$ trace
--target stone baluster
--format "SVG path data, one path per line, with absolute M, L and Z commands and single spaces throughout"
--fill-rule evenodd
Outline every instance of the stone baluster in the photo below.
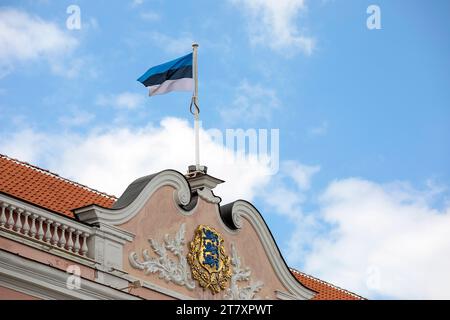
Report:
M 39 216 L 36 214 L 32 214 L 31 217 L 31 221 L 30 236 L 33 238 L 35 238 L 37 231 L 36 224 L 36 220 Z
M 0 227 L 3 227 L 6 223 L 7 221 L 5 211 L 8 205 L 4 203 L 2 203 L 1 206 L 0 223 Z
M 58 244 L 59 240 L 58 229 L 61 224 L 57 222 L 54 222 L 53 224 L 54 228 L 52 240 L 52 244 L 56 246 Z
M 28 220 L 28 219 L 31 214 L 30 212 L 26 211 L 24 211 L 24 220 L 23 231 L 24 235 L 28 236 L 30 230 L 30 226 Z
M 20 232 L 22 228 L 21 215 L 24 211 L 23 209 L 19 208 L 15 211 L 17 212 L 16 221 L 14 228 L 14 229 L 16 232 Z
M 38 240 L 43 240 L 44 234 L 43 227 L 43 223 L 45 220 L 45 218 L 40 216 L 39 216 L 38 221 L 39 219 L 38 235 Z
M 76 230 L 75 233 L 76 237 L 75 240 L 74 249 L 74 253 L 78 254 L 81 247 L 80 245 L 80 241 L 79 237 L 82 232 L 80 230 Z
M 81 254 L 82 256 L 86 256 L 88 251 L 87 240 L 87 239 L 89 236 L 89 234 L 87 233 L 83 233 L 82 236 L 83 238 L 81 250 Z
M 46 222 L 47 226 L 45 236 L 45 240 L 46 242 L 50 242 L 50 241 L 52 237 L 51 229 L 51 225 L 53 222 L 53 220 L 48 219 Z
M 65 225 L 62 225 L 61 228 L 61 236 L 59 240 L 59 244 L 58 245 L 62 248 L 64 248 L 66 243 L 66 236 L 65 238 L 66 229 L 69 228 Z
M 13 206 L 9 206 L 9 217 L 7 223 L 7 227 L 11 230 L 14 225 L 14 220 L 13 215 L 15 209 L 17 209 Z
M 74 245 L 72 237 L 73 237 L 73 233 L 75 230 L 74 228 L 70 227 L 69 230 L 69 232 L 67 244 L 67 250 L 72 251 L 73 245 Z
M 87 257 L 89 249 L 88 244 L 90 233 L 70 226 L 62 222 L 58 222 L 27 210 L 0 201 L 0 227 L 7 228 L 30 238 L 39 240 L 81 256 Z

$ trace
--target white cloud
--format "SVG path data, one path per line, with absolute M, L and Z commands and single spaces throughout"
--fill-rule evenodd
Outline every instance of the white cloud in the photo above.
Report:
M 181 35 L 177 37 L 173 37 L 156 31 L 150 33 L 150 37 L 153 42 L 161 49 L 168 53 L 173 54 L 179 54 L 188 53 L 192 48 L 192 44 L 195 42 L 190 34 L 186 33 L 181 33 Z
M 324 222 L 334 226 L 332 231 L 317 236 L 312 245 L 312 251 L 304 257 L 306 271 L 313 271 L 318 276 L 367 296 L 378 296 L 414 299 L 450 299 L 448 290 L 450 263 L 450 205 L 440 210 L 433 208 L 431 195 L 436 191 L 430 188 L 422 192 L 413 189 L 406 184 L 396 184 L 382 185 L 362 179 L 345 179 L 331 183 L 321 197 L 318 215 Z
M 134 129 L 123 127 L 108 130 L 94 129 L 85 136 L 71 133 L 55 134 L 42 134 L 29 129 L 17 133 L 10 137 L 0 138 L 0 152 L 25 161 L 42 165 L 60 174 L 102 191 L 118 195 L 136 178 L 170 168 L 186 172 L 188 164 L 193 164 L 194 157 L 193 146 L 193 130 L 186 121 L 174 118 L 167 118 L 162 121 L 160 125 Z M 232 152 L 214 141 L 207 132 L 201 130 L 201 160 L 208 165 L 210 174 L 229 181 L 217 188 L 217 193 L 227 202 L 241 198 L 251 200 L 259 188 L 263 186 L 269 181 L 270 166 L 262 161 L 256 161 L 255 157 L 235 159 Z
M 447 189 L 429 183 L 424 191 L 416 190 L 407 183 L 380 184 L 359 178 L 342 179 L 330 183 L 315 202 L 303 187 L 310 185 L 311 175 L 318 171 L 318 167 L 308 167 L 294 163 L 282 166 L 281 174 L 270 183 L 270 190 L 262 194 L 267 200 L 268 212 L 273 212 L 287 219 L 293 230 L 287 243 L 283 245 L 288 262 L 292 265 L 303 265 L 303 271 L 369 298 L 426 299 L 446 299 L 450 297 L 446 284 L 450 283 L 450 276 L 448 272 L 450 268 L 450 203 L 446 201 L 442 209 L 435 209 L 434 201 Z M 315 203 L 316 208 L 309 211 L 305 210 L 307 203 Z
M 70 60 L 72 61 L 67 61 L 63 59 L 57 59 L 52 61 L 51 66 L 51 71 L 56 75 L 64 77 L 70 79 L 76 78 L 78 76 L 83 72 L 83 74 L 94 78 L 98 75 L 97 74 L 95 68 L 92 64 L 89 64 L 86 57 L 80 57 Z
M 271 118 L 272 112 L 280 107 L 280 103 L 275 90 L 263 86 L 259 84 L 250 84 L 247 80 L 243 80 L 237 88 L 234 98 L 230 106 L 220 108 L 220 114 L 224 122 L 229 124 L 244 120 L 249 122 L 260 120 L 262 119 L 267 121 Z
M 2 70 L 12 70 L 15 63 L 44 58 L 48 60 L 50 64 L 59 59 L 65 54 L 70 53 L 78 44 L 77 40 L 55 24 L 44 20 L 39 17 L 30 15 L 26 12 L 14 9 L 4 8 L 0 10 L 0 65 Z
M 90 31 L 92 30 L 94 31 L 99 30 L 100 27 L 99 24 L 98 20 L 94 17 L 90 17 L 88 18 L 83 18 L 82 25 L 82 29 L 86 31 Z
M 142 5 L 144 2 L 144 0 L 133 0 L 132 3 L 132 7 L 136 7 Z
M 134 109 L 140 106 L 144 103 L 145 95 L 129 92 L 121 92 L 123 93 L 116 94 L 104 95 L 100 95 L 97 97 L 96 104 L 102 106 L 110 106 L 115 107 L 121 109 Z
M 45 156 L 51 149 L 49 149 L 48 138 L 45 134 L 37 132 L 29 128 L 27 128 L 18 132 L 11 136 L 3 135 L 0 139 L 0 153 L 8 155 L 21 160 L 31 162 L 38 161 L 38 155 Z M 22 122 L 21 118 L 16 121 Z
M 288 56 L 301 51 L 308 55 L 312 54 L 315 46 L 315 40 L 311 37 L 305 36 L 303 31 L 299 29 L 297 22 L 300 20 L 300 13 L 304 13 L 306 10 L 305 0 L 230 0 L 236 7 L 243 11 L 248 18 L 248 25 L 250 40 L 252 44 L 268 46 L 272 49 Z
M 306 190 L 310 188 L 311 179 L 314 175 L 320 171 L 320 166 L 310 166 L 301 164 L 295 161 L 285 161 L 284 164 L 285 168 L 284 169 L 286 173 L 287 171 L 293 179 L 297 186 L 299 190 Z

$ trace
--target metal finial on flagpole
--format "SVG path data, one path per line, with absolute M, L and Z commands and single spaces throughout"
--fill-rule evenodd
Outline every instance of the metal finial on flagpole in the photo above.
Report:
M 200 162 L 199 139 L 199 115 L 200 111 L 198 105 L 198 75 L 197 52 L 198 46 L 197 42 L 192 44 L 193 52 L 193 73 L 194 83 L 195 87 L 194 88 L 193 103 L 195 108 L 194 115 L 194 120 L 195 142 L 195 160 L 196 172 L 201 170 L 200 166 Z

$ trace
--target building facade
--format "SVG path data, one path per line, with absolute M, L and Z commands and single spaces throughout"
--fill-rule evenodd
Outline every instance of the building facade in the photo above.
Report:
M 186 175 L 171 169 L 140 178 L 131 183 L 119 198 L 97 191 L 30 164 L 0 154 L 0 299 L 234 299 L 364 299 L 357 295 L 288 267 L 285 262 L 262 216 L 250 202 L 239 200 L 222 206 L 220 198 L 212 190 L 224 181 L 194 170 Z

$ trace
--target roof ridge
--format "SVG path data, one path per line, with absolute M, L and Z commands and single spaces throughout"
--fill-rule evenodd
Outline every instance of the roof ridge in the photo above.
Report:
M 350 295 L 358 298 L 362 300 L 367 300 L 367 299 L 359 295 L 342 288 L 332 284 L 326 281 L 322 280 L 310 275 L 303 272 L 297 270 L 293 268 L 290 268 L 290 270 L 294 273 L 296 273 L 312 280 L 316 281 L 320 283 L 328 286 L 332 288 L 343 292 Z
M 85 185 L 69 179 L 67 178 L 62 177 L 55 173 L 50 171 L 51 170 L 44 169 L 37 166 L 8 156 L 0 153 L 0 157 L 26 167 L 44 174 L 49 175 L 55 178 L 68 183 L 82 188 L 88 191 L 92 192 L 101 196 L 115 200 L 119 199 L 116 196 L 105 193 Z

